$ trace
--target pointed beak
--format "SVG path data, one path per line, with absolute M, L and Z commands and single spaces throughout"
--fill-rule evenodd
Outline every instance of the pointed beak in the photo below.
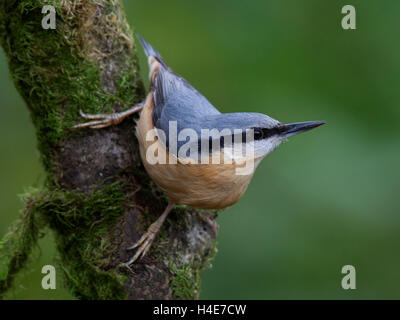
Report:
M 280 127 L 279 132 L 280 130 L 280 136 L 287 138 L 294 135 L 308 131 L 312 129 L 320 126 L 326 123 L 327 122 L 321 121 L 310 121 L 306 122 L 301 122 L 288 124 L 284 124 Z

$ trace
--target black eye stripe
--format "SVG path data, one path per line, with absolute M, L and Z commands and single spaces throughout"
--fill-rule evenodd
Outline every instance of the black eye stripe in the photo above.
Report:
M 264 133 L 264 138 L 267 138 L 280 133 L 280 129 L 277 127 L 272 127 L 274 128 L 270 128 L 268 129 L 264 128 L 262 129 Z
M 265 139 L 277 134 L 278 134 L 281 132 L 279 128 L 280 127 L 274 127 L 272 128 L 253 128 L 254 130 L 254 139 L 257 140 Z M 258 131 L 259 129 L 262 133 L 262 137 L 261 137 L 257 139 L 256 134 L 256 130 Z
M 269 128 L 250 128 L 254 130 L 254 140 L 259 140 L 266 139 L 274 135 L 281 133 L 281 129 L 278 125 L 277 127 Z M 232 134 L 231 136 L 227 136 L 226 138 L 223 136 L 220 137 L 220 148 L 223 148 L 225 145 L 225 141 L 231 146 L 233 141 L 234 142 L 239 140 L 237 135 L 240 135 L 240 133 L 236 134 Z M 242 143 L 246 143 L 246 131 L 242 131 L 241 136 L 242 134 L 242 140 L 241 138 Z M 209 137 L 209 144 L 208 144 L 210 153 L 212 150 L 212 141 L 213 141 L 211 137 Z M 201 149 L 201 141 L 199 138 L 199 153 Z

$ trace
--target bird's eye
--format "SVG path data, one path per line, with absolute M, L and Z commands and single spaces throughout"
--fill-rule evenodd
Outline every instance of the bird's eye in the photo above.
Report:
M 255 128 L 254 131 L 254 140 L 259 140 L 263 139 L 263 131 L 261 129 Z

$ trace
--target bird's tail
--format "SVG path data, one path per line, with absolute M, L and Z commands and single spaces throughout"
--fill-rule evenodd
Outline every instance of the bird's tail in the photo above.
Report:
M 144 50 L 148 58 L 149 57 L 153 57 L 157 59 L 158 60 L 162 60 L 162 58 L 160 54 L 146 41 L 141 37 L 142 36 L 137 35 L 138 39 L 139 39 Z
M 150 70 L 149 71 L 149 77 L 151 85 L 154 83 L 156 72 L 154 71 L 159 70 L 162 72 L 167 72 L 171 71 L 170 69 L 164 61 L 158 51 L 154 49 L 151 45 L 140 36 L 139 35 L 137 36 L 140 41 L 145 52 L 148 58 L 148 62 Z M 157 68 L 160 64 L 164 68 Z

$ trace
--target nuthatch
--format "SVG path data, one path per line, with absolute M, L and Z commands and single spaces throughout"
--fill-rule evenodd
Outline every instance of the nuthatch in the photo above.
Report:
M 150 89 L 145 101 L 123 112 L 108 115 L 104 114 L 90 115 L 80 112 L 83 117 L 92 121 L 74 126 L 73 128 L 89 127 L 93 129 L 98 129 L 117 124 L 130 115 L 141 110 L 140 116 L 136 126 L 136 134 L 138 139 L 142 161 L 149 175 L 155 182 L 169 196 L 169 204 L 163 213 L 149 228 L 136 244 L 129 249 L 139 248 L 128 264 L 145 255 L 166 218 L 168 214 L 177 203 L 204 209 L 221 209 L 235 204 L 243 195 L 259 162 L 282 142 L 290 136 L 307 131 L 325 123 L 321 121 L 316 121 L 284 124 L 266 115 L 258 113 L 221 113 L 202 95 L 184 79 L 172 71 L 153 47 L 143 39 L 139 37 L 148 59 L 149 67 Z M 243 152 L 231 152 L 233 143 L 238 135 L 240 139 L 241 151 L 249 146 L 252 152 L 243 155 Z M 194 132 L 197 148 L 186 147 L 184 152 L 180 152 L 188 137 L 192 137 Z M 238 174 L 238 169 L 243 167 L 243 163 L 249 160 L 256 164 L 245 174 Z M 205 130 L 217 132 L 218 136 L 211 134 L 204 136 Z M 204 153 L 206 158 L 213 160 L 199 163 L 199 159 L 204 160 Z M 181 136 L 189 128 L 191 133 Z M 221 158 L 231 160 L 219 162 Z M 210 148 L 217 141 L 216 148 Z M 176 132 L 170 136 L 174 128 Z M 156 161 L 162 159 L 166 161 Z M 188 149 L 191 153 L 187 154 Z

